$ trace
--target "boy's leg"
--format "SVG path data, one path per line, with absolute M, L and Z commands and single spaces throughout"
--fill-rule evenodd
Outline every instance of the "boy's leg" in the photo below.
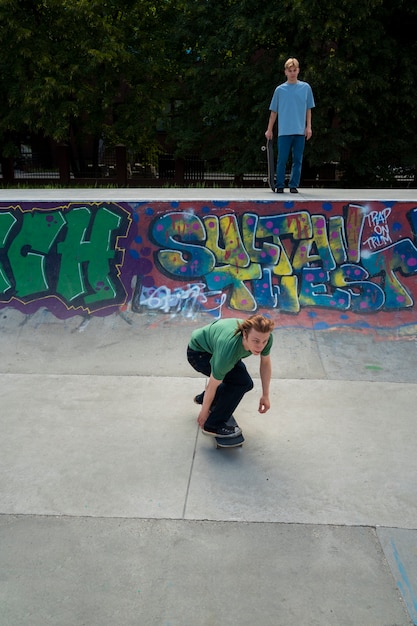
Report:
M 187 359 L 190 364 L 196 371 L 205 375 L 209 377 L 211 373 L 211 369 L 210 360 L 212 355 L 208 354 L 209 353 L 195 351 L 187 347 Z M 202 404 L 204 396 L 204 391 L 197 395 L 193 400 L 198 404 Z
M 299 187 L 300 182 L 302 165 L 304 148 L 305 146 L 305 135 L 294 135 L 292 145 L 292 164 L 291 175 L 289 183 L 289 188 L 295 188 Z
M 210 376 L 211 372 L 211 368 L 210 361 L 212 355 L 208 353 L 195 351 L 188 347 L 187 350 L 187 359 L 190 364 L 197 372 L 202 373 L 207 376 Z
M 207 420 L 205 425 L 209 430 L 213 430 L 224 425 L 233 413 L 245 394 L 253 388 L 253 382 L 243 362 L 239 361 L 235 366 L 225 377 L 223 381 L 217 389 L 213 404 L 212 410 Z
M 285 179 L 286 167 L 290 152 L 291 146 L 291 142 L 292 136 L 288 135 L 282 135 L 278 137 L 278 155 L 276 173 L 276 189 L 283 189 L 285 186 Z
M 213 403 L 211 412 L 205 424 L 210 430 L 216 430 L 224 425 L 237 407 L 245 393 L 253 388 L 253 382 L 243 362 L 239 361 L 231 371 L 227 374 L 222 382 L 217 389 Z M 210 360 L 212 355 L 201 352 L 197 352 L 188 348 L 187 351 L 187 358 L 190 364 L 195 370 L 208 376 L 211 374 L 211 369 Z M 198 396 L 202 404 L 204 392 Z

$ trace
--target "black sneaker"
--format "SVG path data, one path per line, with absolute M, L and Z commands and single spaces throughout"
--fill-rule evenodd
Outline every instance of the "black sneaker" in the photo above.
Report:
M 298 189 L 296 188 L 290 188 L 290 193 L 296 194 L 298 193 Z
M 203 427 L 203 432 L 208 435 L 224 438 L 230 438 L 235 437 L 241 434 L 242 430 L 238 427 L 232 427 L 225 425 L 221 427 L 214 430 L 210 430 L 210 428 Z
M 193 399 L 194 403 L 198 405 L 202 405 L 203 403 L 204 396 L 204 392 L 200 393 L 202 394 L 197 394 Z M 212 404 L 210 408 L 210 411 L 213 411 L 215 407 L 215 404 Z
M 193 400 L 195 404 L 201 405 L 203 404 L 204 392 L 201 393 L 195 396 Z
M 276 193 L 284 193 L 284 189 L 282 188 L 276 188 Z

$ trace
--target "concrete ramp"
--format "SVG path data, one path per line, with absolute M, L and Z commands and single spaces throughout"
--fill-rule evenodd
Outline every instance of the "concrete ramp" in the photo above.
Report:
M 247 439 L 243 449 L 216 450 L 210 437 L 202 435 L 196 424 L 197 408 L 191 400 L 206 382 L 187 365 L 185 351 L 190 332 L 201 320 L 138 315 L 130 310 L 107 316 L 74 316 L 61 321 L 45 308 L 29 315 L 6 307 L 0 319 L 0 429 L 0 563 L 0 623 L 10 626 L 111 626 L 217 624 L 298 626 L 303 623 L 331 626 L 404 626 L 417 623 L 417 520 L 415 432 L 415 409 L 417 402 L 416 338 L 386 339 L 377 334 L 276 328 L 273 352 L 272 408 L 264 417 L 256 413 L 260 389 L 255 356 L 246 360 L 256 387 L 240 404 L 238 418 Z

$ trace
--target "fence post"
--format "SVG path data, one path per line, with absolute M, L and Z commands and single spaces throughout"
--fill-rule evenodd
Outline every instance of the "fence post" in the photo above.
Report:
M 127 154 L 126 147 L 121 144 L 115 146 L 116 164 L 116 178 L 118 187 L 127 187 Z
M 66 144 L 58 144 L 57 149 L 57 155 L 59 174 L 60 183 L 67 186 L 70 182 L 70 169 L 69 146 Z

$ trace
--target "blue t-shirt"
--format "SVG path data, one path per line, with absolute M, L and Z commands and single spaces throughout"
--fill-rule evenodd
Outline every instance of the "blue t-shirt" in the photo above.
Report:
M 278 113 L 278 135 L 304 135 L 306 123 L 306 111 L 315 107 L 314 97 L 310 85 L 302 80 L 295 83 L 283 83 L 276 88 L 271 101 L 269 109 Z

